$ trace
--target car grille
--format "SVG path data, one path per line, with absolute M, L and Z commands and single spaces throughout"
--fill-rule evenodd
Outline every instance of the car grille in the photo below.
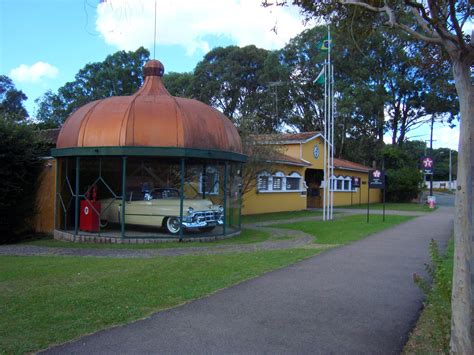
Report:
M 194 215 L 197 222 L 215 222 L 217 219 L 217 214 L 213 211 L 202 211 L 200 212 L 195 212 L 195 214 Z

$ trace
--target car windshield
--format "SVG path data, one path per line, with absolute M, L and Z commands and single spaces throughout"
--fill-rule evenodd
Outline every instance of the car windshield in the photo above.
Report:
M 157 188 L 159 189 L 154 189 L 151 191 L 151 195 L 153 199 L 179 199 L 179 193 L 177 189 L 176 189 Z

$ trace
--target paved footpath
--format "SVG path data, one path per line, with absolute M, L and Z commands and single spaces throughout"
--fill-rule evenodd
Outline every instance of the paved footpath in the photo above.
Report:
M 423 296 L 412 280 L 413 272 L 424 274 L 424 264 L 429 261 L 428 245 L 431 238 L 437 239 L 443 247 L 451 235 L 453 224 L 453 209 L 441 208 L 436 211 L 376 234 L 347 246 L 336 248 L 283 269 L 277 270 L 176 308 L 157 313 L 146 319 L 127 325 L 106 330 L 48 350 L 50 354 L 76 353 L 92 354 L 157 353 L 320 353 L 342 353 L 387 354 L 400 352 L 421 308 Z

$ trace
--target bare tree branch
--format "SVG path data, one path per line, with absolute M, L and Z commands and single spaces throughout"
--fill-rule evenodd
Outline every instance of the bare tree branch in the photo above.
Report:
M 411 10 L 417 22 L 422 28 L 424 31 L 433 37 L 439 37 L 439 35 L 429 27 L 431 23 L 430 19 L 423 7 L 421 6 L 421 8 L 417 6 L 411 1 L 407 1 L 406 3 L 411 6 L 413 6 Z M 421 4 L 416 3 L 416 5 L 420 5 Z
M 395 14 L 392 8 L 386 4 L 382 7 L 376 7 L 360 1 L 358 0 L 339 0 L 340 3 L 344 5 L 353 5 L 362 7 L 374 12 L 385 13 L 388 18 L 387 24 L 391 27 L 398 28 L 406 32 L 411 35 L 417 39 L 430 43 L 434 43 L 441 44 L 443 40 L 439 37 L 429 37 L 418 32 L 414 30 L 408 26 L 400 23 L 396 19 Z
M 463 51 L 464 50 L 466 49 L 463 37 L 462 31 L 459 25 L 458 19 L 456 17 L 455 1 L 451 0 L 449 0 L 450 16 L 454 29 L 458 38 L 458 42 Z
M 447 28 L 447 19 L 439 17 L 439 13 L 443 12 L 441 8 L 438 5 L 437 1 L 428 0 L 428 6 L 430 10 L 432 22 L 434 29 L 439 35 L 442 39 L 449 40 L 457 44 L 457 38 L 450 33 Z M 446 28 L 442 26 L 445 24 Z

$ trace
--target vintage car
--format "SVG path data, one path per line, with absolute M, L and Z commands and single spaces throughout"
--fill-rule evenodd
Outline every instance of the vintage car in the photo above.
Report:
M 128 192 L 125 207 L 125 223 L 135 225 L 164 227 L 170 234 L 178 234 L 181 228 L 180 217 L 180 195 L 178 190 L 173 188 L 156 188 L 146 192 L 136 191 Z M 223 207 L 219 205 L 214 205 L 210 200 L 204 199 L 183 199 L 183 227 L 191 229 L 198 229 L 204 232 L 211 231 L 215 226 L 223 224 Z M 102 211 L 101 216 L 101 223 L 119 223 L 121 218 L 121 210 L 122 200 L 112 199 L 105 199 L 101 201 Z

